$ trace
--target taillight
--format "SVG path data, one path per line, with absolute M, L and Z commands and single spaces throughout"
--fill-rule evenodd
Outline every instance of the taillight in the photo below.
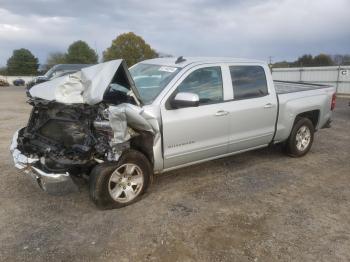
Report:
M 331 106 L 331 110 L 335 110 L 334 109 L 336 105 L 336 96 L 335 92 L 332 96 Z

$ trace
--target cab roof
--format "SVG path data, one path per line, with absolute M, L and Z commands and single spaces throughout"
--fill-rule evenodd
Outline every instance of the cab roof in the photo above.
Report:
M 250 59 L 239 58 L 219 57 L 187 57 L 183 56 L 185 57 L 176 57 L 158 58 L 146 60 L 145 60 L 140 63 L 150 64 L 154 64 L 174 67 L 178 67 L 182 68 L 187 66 L 191 64 L 196 65 L 196 64 L 209 63 L 219 63 L 223 62 L 236 63 L 247 63 L 266 64 L 266 62 L 265 61 Z

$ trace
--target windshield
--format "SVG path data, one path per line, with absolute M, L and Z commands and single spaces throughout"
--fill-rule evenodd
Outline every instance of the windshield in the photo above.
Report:
M 55 66 L 53 67 L 44 74 L 44 78 L 45 77 L 48 79 L 50 79 L 54 73 L 57 67 Z
M 134 81 L 136 87 L 144 104 L 151 104 L 154 100 L 179 71 L 179 68 L 167 66 L 146 64 L 141 63 L 134 66 L 129 70 Z

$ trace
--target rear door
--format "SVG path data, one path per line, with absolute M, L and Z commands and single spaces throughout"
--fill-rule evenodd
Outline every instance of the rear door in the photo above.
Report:
M 218 156 L 227 153 L 229 130 L 227 104 L 224 103 L 225 97 L 225 86 L 222 77 L 222 67 L 217 64 L 208 64 L 194 67 L 185 73 L 177 82 L 170 93 L 163 101 L 161 107 L 163 135 L 164 168 L 169 168 Z M 175 109 L 170 107 L 170 100 L 179 92 L 188 92 L 198 94 L 200 99 L 200 103 L 198 107 L 191 107 Z
M 269 68 L 261 65 L 241 65 L 229 64 L 225 69 L 231 80 L 231 87 L 233 91 L 233 97 L 232 101 L 227 103 L 230 105 L 229 114 L 229 141 L 228 152 L 235 152 L 251 148 L 263 146 L 269 144 L 273 137 L 275 128 L 275 123 L 277 115 L 277 101 L 275 92 L 273 87 L 273 83 L 269 73 Z

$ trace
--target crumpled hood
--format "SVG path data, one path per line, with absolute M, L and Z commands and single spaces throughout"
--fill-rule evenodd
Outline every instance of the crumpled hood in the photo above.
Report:
M 77 72 L 76 73 L 60 77 L 54 79 L 34 86 L 28 91 L 33 98 L 39 98 L 51 101 L 56 101 L 62 103 L 66 103 L 70 104 L 75 103 L 84 103 L 92 105 L 101 102 L 103 99 L 104 94 L 111 82 L 120 81 L 122 85 L 131 90 L 136 100 L 140 100 L 138 92 L 133 81 L 125 63 L 122 59 L 105 62 L 84 68 Z

